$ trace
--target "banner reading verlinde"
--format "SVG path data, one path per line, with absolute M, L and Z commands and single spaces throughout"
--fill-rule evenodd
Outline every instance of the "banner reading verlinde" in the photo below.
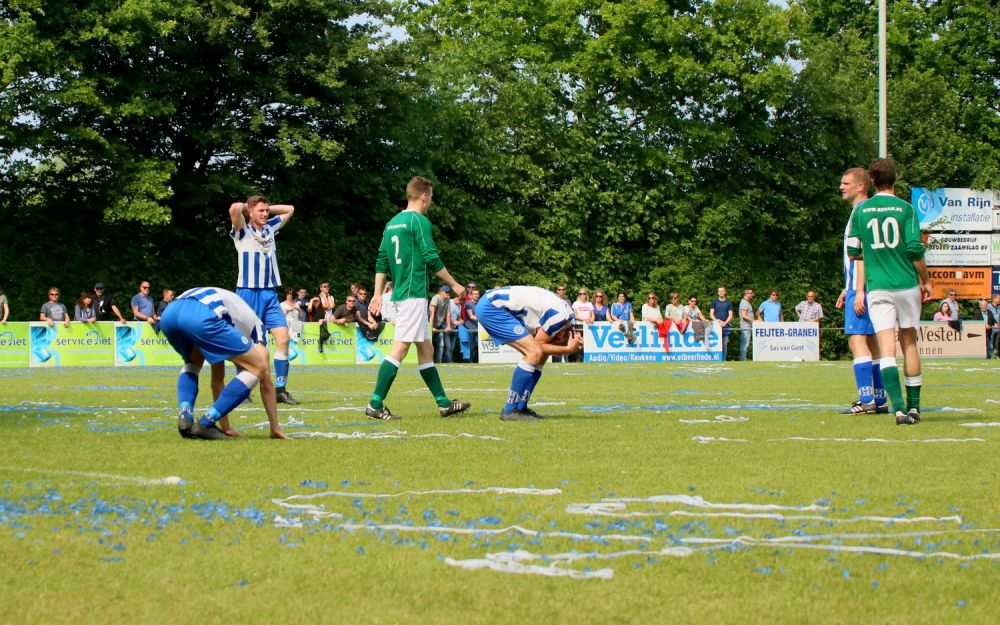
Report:
M 753 360 L 758 361 L 819 361 L 819 324 L 815 322 L 753 322 Z
M 584 362 L 660 362 L 723 361 L 722 327 L 716 322 L 707 325 L 703 338 L 696 337 L 690 325 L 683 334 L 672 324 L 669 330 L 666 341 L 660 336 L 656 325 L 648 322 L 635 323 L 635 344 L 629 344 L 624 334 L 614 324 L 607 322 L 597 322 L 584 326 Z

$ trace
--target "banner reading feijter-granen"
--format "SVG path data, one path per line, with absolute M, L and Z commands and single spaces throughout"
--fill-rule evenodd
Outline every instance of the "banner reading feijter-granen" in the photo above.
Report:
M 752 329 L 753 361 L 819 361 L 819 324 L 815 322 L 755 322 Z

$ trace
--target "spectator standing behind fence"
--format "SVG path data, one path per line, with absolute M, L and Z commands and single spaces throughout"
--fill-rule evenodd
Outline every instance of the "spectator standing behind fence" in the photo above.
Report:
M 96 312 L 96 317 L 98 321 L 112 321 L 116 319 L 121 323 L 126 322 L 118 308 L 114 299 L 106 289 L 104 283 L 98 282 L 94 286 L 94 304 Z
M 670 292 L 670 302 L 664 306 L 663 313 L 663 318 L 672 320 L 674 324 L 678 326 L 681 332 L 685 331 L 687 324 L 687 314 L 684 306 L 680 304 L 679 294 L 676 292 Z
M 333 314 L 332 322 L 339 324 L 345 327 L 349 324 L 355 322 L 355 313 L 356 297 L 353 295 L 347 295 L 345 299 L 345 303 L 337 307 Z
M 479 290 L 474 283 L 470 283 L 467 288 L 469 295 L 464 301 L 463 305 L 464 309 L 464 327 L 469 336 L 470 346 L 469 344 L 470 352 L 468 362 L 478 362 L 479 327 L 478 318 L 475 311 L 481 294 Z
M 290 324 L 299 321 L 299 315 L 300 305 L 296 295 L 295 289 L 288 287 L 285 290 L 285 298 L 280 304 L 280 308 L 285 318 L 286 324 Z
M 162 298 L 156 309 L 156 315 L 162 318 L 162 314 L 169 305 L 174 299 L 174 290 L 167 288 L 169 289 L 163 289 L 162 294 Z
M 726 359 L 728 348 L 728 341 L 731 331 L 731 324 L 733 320 L 733 302 L 727 299 L 727 291 L 725 287 L 721 286 L 717 288 L 717 298 L 712 301 L 710 309 L 710 316 L 712 320 L 720 323 L 723 331 L 723 338 L 722 342 L 723 350 L 723 360 Z
M 296 300 L 299 302 L 298 317 L 298 321 L 305 322 L 309 320 L 310 301 L 307 289 L 301 288 L 297 290 Z
M 577 300 L 572 304 L 572 308 L 574 315 L 574 325 L 581 328 L 583 324 L 592 323 L 594 320 L 594 307 L 592 303 L 589 299 L 589 294 L 587 288 L 579 288 Z
M 767 322 L 781 322 L 784 320 L 782 306 L 779 300 L 779 293 L 775 290 L 771 290 L 768 299 L 761 303 L 757 310 L 757 320 Z
M 992 312 L 995 322 L 989 333 L 991 338 L 992 352 L 994 356 L 1000 357 L 1000 295 L 993 295 L 992 302 L 988 308 Z
M 940 303 L 939 311 L 934 314 L 933 319 L 935 321 L 941 321 L 950 322 L 952 318 L 951 315 L 951 307 L 948 302 L 948 300 L 945 300 Z
M 752 338 L 752 330 L 754 319 L 754 310 L 752 304 L 754 293 L 753 289 L 745 289 L 739 305 L 740 325 L 740 361 L 747 361 L 747 350 Z
M 625 334 L 628 343 L 633 345 L 636 341 L 634 327 L 635 317 L 633 308 L 631 303 L 627 301 L 627 293 L 621 290 L 617 295 L 617 301 L 610 306 L 609 312 L 611 321 L 617 324 L 618 329 Z
M 331 321 L 333 316 L 333 312 L 336 306 L 334 296 L 329 291 L 329 282 L 324 282 L 320 284 L 318 297 L 320 305 L 316 316 L 315 321 Z
M 74 314 L 74 321 L 91 323 L 96 321 L 96 313 L 93 302 L 93 298 L 91 294 L 83 291 L 76 302 Z
M 595 292 L 593 305 L 594 309 L 594 322 L 600 321 L 601 322 L 608 321 L 608 309 L 606 296 L 604 292 L 600 290 Z
M 663 320 L 663 316 L 658 303 L 658 299 L 655 293 L 649 292 L 647 295 L 646 300 L 641 309 L 642 321 L 657 323 Z
M 949 290 L 948 297 L 940 303 L 949 303 L 950 317 L 950 326 L 957 331 L 961 331 L 961 324 L 959 303 L 957 299 L 957 292 L 954 290 Z
M 48 300 L 42 305 L 40 313 L 40 321 L 44 321 L 51 327 L 57 322 L 62 322 L 67 329 L 70 325 L 70 318 L 67 310 L 64 304 L 59 301 L 60 292 L 57 288 L 53 287 L 48 290 Z
M 822 305 L 816 301 L 816 295 L 815 291 L 811 290 L 806 293 L 806 299 L 795 306 L 795 311 L 800 322 L 817 322 L 824 317 Z
M 449 303 L 449 320 L 450 322 L 446 338 L 446 350 L 447 362 L 462 362 L 462 356 L 460 351 L 458 351 L 459 343 L 459 329 L 462 325 L 463 308 L 462 297 L 454 293 Z
M 988 301 L 984 299 L 980 301 L 980 312 L 982 320 L 985 324 L 985 329 L 986 355 L 987 359 L 992 358 L 992 348 L 993 350 L 991 331 L 996 321 Z
M 131 306 L 133 317 L 136 321 L 140 321 L 155 324 L 158 318 L 155 314 L 155 305 L 154 300 L 149 296 L 150 288 L 150 283 L 144 280 L 140 282 L 138 293 L 131 298 Z
M 8 319 L 9 313 L 9 309 L 8 300 L 6 295 L 2 289 L 0 289 L 0 324 L 6 324 Z
M 442 285 L 437 293 L 431 298 L 429 306 L 429 321 L 431 327 L 434 352 L 433 359 L 435 363 L 445 362 L 445 357 L 447 333 L 450 325 L 450 286 Z

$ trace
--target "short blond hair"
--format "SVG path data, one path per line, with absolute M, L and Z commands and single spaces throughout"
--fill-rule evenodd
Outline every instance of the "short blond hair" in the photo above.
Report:
M 433 187 L 433 183 L 429 180 L 420 176 L 414 176 L 408 183 L 406 187 L 406 195 L 408 200 L 414 200 L 420 198 L 423 194 L 432 192 Z

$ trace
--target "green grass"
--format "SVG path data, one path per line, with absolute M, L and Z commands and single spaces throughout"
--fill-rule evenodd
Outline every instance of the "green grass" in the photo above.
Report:
M 0 370 L 0 563 L 0 622 L 11 623 L 601 623 L 994 623 L 1000 559 L 911 558 L 902 554 L 1000 555 L 999 428 L 961 428 L 962 423 L 999 421 L 997 368 L 982 361 L 925 362 L 924 424 L 897 428 L 889 416 L 850 417 L 833 414 L 852 399 L 853 385 L 848 363 L 684 365 L 548 365 L 535 395 L 544 423 L 500 423 L 498 416 L 511 371 L 509 366 L 442 366 L 442 377 L 452 396 L 474 402 L 470 416 L 441 420 L 413 368 L 402 371 L 387 402 L 403 421 L 377 424 L 360 414 L 375 377 L 373 368 L 292 371 L 290 388 L 304 403 L 281 411 L 288 433 L 400 433 L 401 438 L 305 438 L 287 442 L 267 440 L 259 403 L 233 413 L 244 439 L 223 443 L 181 440 L 175 432 L 174 370 Z M 709 502 L 825 507 L 771 512 L 821 520 L 706 516 L 739 508 L 707 509 L 666 502 L 628 501 L 617 512 L 642 516 L 599 516 L 567 512 L 568 505 L 672 494 L 698 496 Z M 539 554 L 593 554 L 589 559 L 526 562 L 584 574 L 609 569 L 612 579 L 578 579 L 458 568 L 445 563 L 519 550 Z M 365 498 L 322 493 L 397 493 L 492 487 L 559 489 L 557 494 L 448 493 Z M 861 516 L 961 517 L 961 522 L 933 520 L 912 523 L 836 522 Z M 546 534 L 459 534 L 447 529 L 494 530 L 515 525 Z M 427 532 L 343 528 L 348 525 L 442 526 Z M 772 542 L 788 536 L 813 536 L 810 550 Z M 837 551 L 836 546 L 896 549 L 896 555 Z M 748 421 L 682 424 L 723 415 Z M 313 515 L 282 503 L 319 505 Z M 789 437 L 846 438 L 851 441 L 800 441 Z M 688 556 L 657 553 L 664 548 L 687 548 Z M 181 486 L 157 483 L 166 476 L 182 476 Z M 927 439 L 983 439 L 964 442 L 909 442 Z M 617 541 L 611 536 L 646 537 L 642 542 Z M 279 516 L 301 526 L 283 528 Z

